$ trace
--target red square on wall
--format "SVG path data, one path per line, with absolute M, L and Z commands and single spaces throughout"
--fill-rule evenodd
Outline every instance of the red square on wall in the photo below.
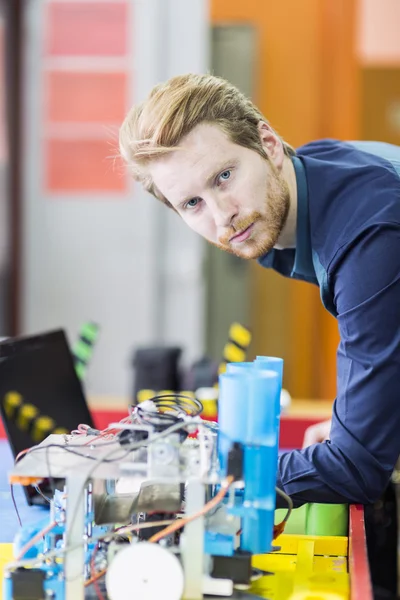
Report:
M 48 108 L 46 116 L 49 121 L 54 123 L 67 122 L 81 123 L 85 122 L 98 123 L 122 123 L 127 109 L 127 75 L 123 73 L 72 72 L 61 71 L 47 73 Z
M 121 192 L 126 191 L 126 169 L 119 158 L 114 159 L 118 152 L 116 145 L 105 139 L 90 140 L 86 139 L 49 139 L 45 142 L 45 186 L 47 192 Z
M 127 42 L 129 26 L 128 19 L 128 7 L 126 1 L 115 0 L 111 2 L 60 2 L 48 4 L 45 22 L 46 53 L 54 56 L 105 56 L 110 57 L 123 56 L 127 55 Z

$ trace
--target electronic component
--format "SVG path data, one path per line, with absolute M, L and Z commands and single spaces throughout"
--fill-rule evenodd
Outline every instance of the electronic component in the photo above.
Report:
M 232 476 L 234 481 L 238 481 L 243 479 L 244 459 L 244 453 L 242 444 L 238 442 L 234 442 L 231 448 L 228 453 L 227 466 L 227 475 Z
M 44 586 L 44 581 L 46 577 L 45 571 L 38 569 L 31 569 L 19 568 L 11 573 L 12 591 L 12 596 L 13 600 L 35 600 L 44 599 L 45 595 Z
M 99 599 L 127 600 L 133 597 L 149 600 L 176 600 L 224 597 L 247 598 L 247 594 L 238 589 L 250 586 L 252 577 L 251 558 L 255 552 L 270 552 L 273 535 L 278 429 L 279 425 L 276 396 L 280 391 L 279 379 L 255 369 L 250 373 L 221 375 L 219 396 L 220 414 L 218 424 L 200 419 L 201 403 L 194 398 L 179 394 L 165 394 L 149 399 L 130 409 L 130 415 L 120 423 L 112 423 L 102 432 L 81 424 L 71 435 L 51 435 L 40 444 L 30 449 L 16 465 L 11 475 L 11 484 L 54 477 L 66 484 L 50 498 L 50 518 L 36 527 L 22 529 L 15 544 L 16 552 L 15 562 L 6 566 L 3 599 L 31 600 L 26 594 L 30 587 L 38 598 L 52 598 L 56 600 L 82 600 L 96 594 Z M 31 576 L 32 586 L 26 584 Z
M 232 556 L 213 556 L 213 567 L 211 573 L 212 577 L 232 580 L 234 584 L 249 585 L 252 577 L 252 568 L 251 561 L 252 557 L 251 553 L 243 551 L 235 551 Z

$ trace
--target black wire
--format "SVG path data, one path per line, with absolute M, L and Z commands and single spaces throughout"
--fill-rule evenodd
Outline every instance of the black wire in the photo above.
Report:
M 81 452 L 78 452 L 72 448 L 84 449 L 85 447 L 81 445 L 67 445 L 53 444 L 49 444 L 45 446 L 40 446 L 42 445 L 32 447 L 29 451 L 16 462 L 16 464 L 23 458 L 34 452 L 45 449 L 47 467 L 49 466 L 48 459 L 48 449 L 53 447 L 58 448 L 70 453 L 78 456 L 82 458 L 86 458 L 92 460 L 99 461 L 98 457 L 93 456 L 85 454 Z M 115 440 L 98 445 L 99 449 L 101 447 L 119 444 L 119 440 L 115 438 Z M 117 458 L 109 462 L 114 462 L 114 460 L 119 460 Z M 104 462 L 108 462 L 107 460 Z
M 86 456 L 71 449 L 71 447 L 58 445 L 59 444 L 50 444 L 46 446 L 46 451 L 47 453 L 47 448 L 54 447 L 60 448 L 64 450 L 84 458 L 88 458 L 96 461 L 92 469 L 88 472 L 86 480 L 87 482 L 92 478 L 95 471 L 102 463 L 106 462 L 108 463 L 120 461 L 130 454 L 134 450 L 140 447 L 149 445 L 147 439 L 145 443 L 144 441 L 139 442 L 135 442 L 129 445 L 123 455 L 120 455 L 115 458 L 110 458 L 114 453 L 118 453 L 122 448 L 119 446 L 112 450 L 105 456 L 101 458 L 89 456 Z M 181 428 L 187 427 L 190 423 L 183 422 L 177 427 L 172 428 L 177 431 Z M 80 505 L 77 503 L 75 510 L 72 516 L 72 522 L 74 522 Z M 168 434 L 168 429 L 163 432 L 158 434 L 156 437 L 163 437 Z M 37 446 L 28 451 L 31 452 L 43 449 L 43 446 Z M 81 497 L 80 501 L 83 501 L 85 486 L 81 490 Z M 14 504 L 21 526 L 22 526 L 18 511 L 14 499 Z M 106 442 L 101 446 L 112 444 Z M 82 448 L 81 444 L 74 447 Z
M 81 449 L 86 447 L 81 444 L 66 444 L 62 446 L 61 444 L 49 444 L 45 447 L 71 448 L 75 449 Z M 22 455 L 15 462 L 17 465 L 23 458 L 29 454 L 38 450 L 42 450 L 45 446 L 41 445 L 38 445 L 28 449 L 29 450 Z M 110 441 L 101 443 L 101 447 L 113 445 L 119 442 L 118 438 Z M 116 437 L 117 438 L 119 434 L 117 434 Z
M 105 457 L 98 459 L 96 463 L 87 475 L 87 482 L 92 478 L 95 471 L 103 462 L 114 462 L 119 461 L 127 456 L 134 450 L 138 448 L 147 446 L 149 442 L 147 441 L 136 442 L 132 443 L 128 448 L 123 456 L 119 456 L 114 459 L 108 459 Z M 75 522 L 76 515 L 79 507 L 77 503 L 71 522 Z M 164 437 L 168 433 L 168 429 L 163 432 L 158 434 L 157 437 Z M 174 429 L 178 430 L 187 426 L 188 423 L 181 422 L 183 423 L 180 426 Z M 115 449 L 110 451 L 107 455 L 108 457 L 120 449 Z M 84 488 L 81 493 L 83 501 Z
M 201 413 L 203 409 L 203 405 L 197 398 L 183 394 L 177 393 L 172 394 L 163 394 L 157 395 L 150 399 L 153 403 L 160 406 L 164 406 L 169 408 L 175 406 L 171 401 L 173 400 L 178 407 L 185 410 L 189 416 L 197 416 Z M 164 400 L 168 400 L 168 402 L 161 402 Z
M 176 393 L 172 394 L 163 394 L 157 395 L 149 399 L 156 408 L 157 413 L 150 409 L 146 408 L 146 404 L 140 404 L 135 407 L 135 414 L 141 424 L 150 424 L 154 426 L 163 428 L 174 424 L 182 420 L 183 415 L 194 417 L 199 416 L 203 409 L 202 403 L 197 399 L 183 394 Z
M 20 527 L 22 527 L 22 523 L 14 495 L 14 491 L 13 484 L 10 484 L 10 486 L 11 496 L 14 507 L 19 523 Z

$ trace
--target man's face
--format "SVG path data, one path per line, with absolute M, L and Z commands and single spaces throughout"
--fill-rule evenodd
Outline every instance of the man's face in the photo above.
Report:
M 280 172 L 281 163 L 264 158 L 256 152 L 233 143 L 218 126 L 207 124 L 201 124 L 194 128 L 171 153 L 150 163 L 148 169 L 156 187 L 191 228 L 213 244 L 242 258 L 253 259 L 262 256 L 274 247 L 286 221 L 290 202 L 288 186 Z M 266 141 L 265 146 L 268 155 L 268 145 Z

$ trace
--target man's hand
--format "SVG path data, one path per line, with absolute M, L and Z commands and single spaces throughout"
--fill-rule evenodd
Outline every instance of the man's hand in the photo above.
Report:
M 307 447 L 313 444 L 325 441 L 329 438 L 331 426 L 331 420 L 318 423 L 308 428 L 305 433 L 303 443 L 303 448 Z

